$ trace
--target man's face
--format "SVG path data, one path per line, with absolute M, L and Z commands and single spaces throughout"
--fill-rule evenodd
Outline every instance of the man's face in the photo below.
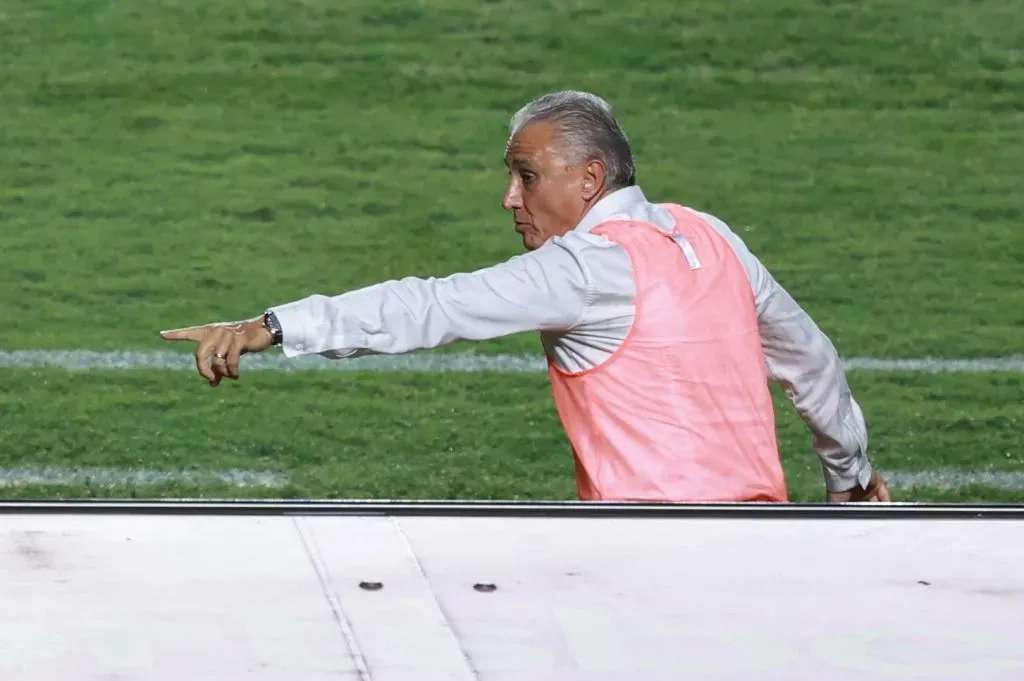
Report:
M 539 248 L 551 237 L 565 234 L 573 229 L 596 199 L 603 181 L 603 166 L 597 161 L 577 166 L 567 166 L 563 161 L 555 124 L 541 121 L 528 124 L 509 140 L 505 158 L 509 171 L 509 185 L 503 198 L 503 207 L 513 213 L 515 229 L 522 237 L 524 247 L 528 250 Z

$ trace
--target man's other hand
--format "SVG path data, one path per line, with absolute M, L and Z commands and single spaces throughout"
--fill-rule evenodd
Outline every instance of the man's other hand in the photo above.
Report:
M 852 490 L 841 492 L 828 492 L 827 497 L 829 503 L 863 502 L 879 502 L 884 503 L 891 502 L 891 497 L 885 479 L 878 470 L 874 468 L 872 475 L 866 488 L 856 487 Z
M 160 335 L 163 339 L 171 341 L 191 341 L 196 343 L 195 356 L 197 370 L 210 383 L 211 387 L 217 387 L 225 376 L 236 381 L 240 375 L 240 356 L 247 353 L 262 352 L 273 345 L 273 336 L 260 317 L 252 320 L 237 322 L 217 323 L 172 330 L 162 331 Z

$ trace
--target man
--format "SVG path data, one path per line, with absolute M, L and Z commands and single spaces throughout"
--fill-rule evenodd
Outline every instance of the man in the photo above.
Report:
M 240 355 L 279 345 L 287 358 L 316 353 L 335 359 L 429 349 L 460 340 L 480 340 L 538 330 L 548 361 L 555 405 L 573 449 L 581 500 L 686 501 L 784 501 L 789 498 L 778 454 L 768 380 L 779 382 L 812 432 L 830 502 L 891 500 L 884 479 L 868 462 L 866 424 L 832 343 L 722 220 L 683 206 L 651 204 L 636 183 L 631 148 L 608 103 L 593 94 L 570 91 L 548 94 L 527 104 L 512 118 L 505 159 L 510 179 L 502 204 L 512 214 L 527 253 L 491 267 L 438 279 L 404 278 L 334 296 L 316 295 L 268 309 L 262 316 L 244 322 L 211 324 L 161 333 L 165 339 L 195 341 L 197 370 L 215 387 L 224 377 L 239 378 Z

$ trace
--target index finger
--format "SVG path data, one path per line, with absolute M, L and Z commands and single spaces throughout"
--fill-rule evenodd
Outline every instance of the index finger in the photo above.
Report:
M 200 326 L 196 326 L 178 329 L 166 330 L 160 332 L 161 337 L 166 340 L 179 341 L 177 340 L 200 342 L 204 339 L 207 333 L 207 328 Z

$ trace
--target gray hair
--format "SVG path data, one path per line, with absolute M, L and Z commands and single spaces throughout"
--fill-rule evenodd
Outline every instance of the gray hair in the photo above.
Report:
M 606 168 L 605 189 L 614 190 L 636 184 L 636 171 L 629 141 L 614 115 L 612 107 L 602 98 L 592 93 L 568 90 L 549 93 L 538 97 L 521 108 L 512 118 L 509 125 L 510 139 L 529 123 L 544 121 L 556 124 L 560 131 L 564 149 L 570 156 L 564 160 L 569 163 L 581 163 L 594 158 L 601 160 Z

